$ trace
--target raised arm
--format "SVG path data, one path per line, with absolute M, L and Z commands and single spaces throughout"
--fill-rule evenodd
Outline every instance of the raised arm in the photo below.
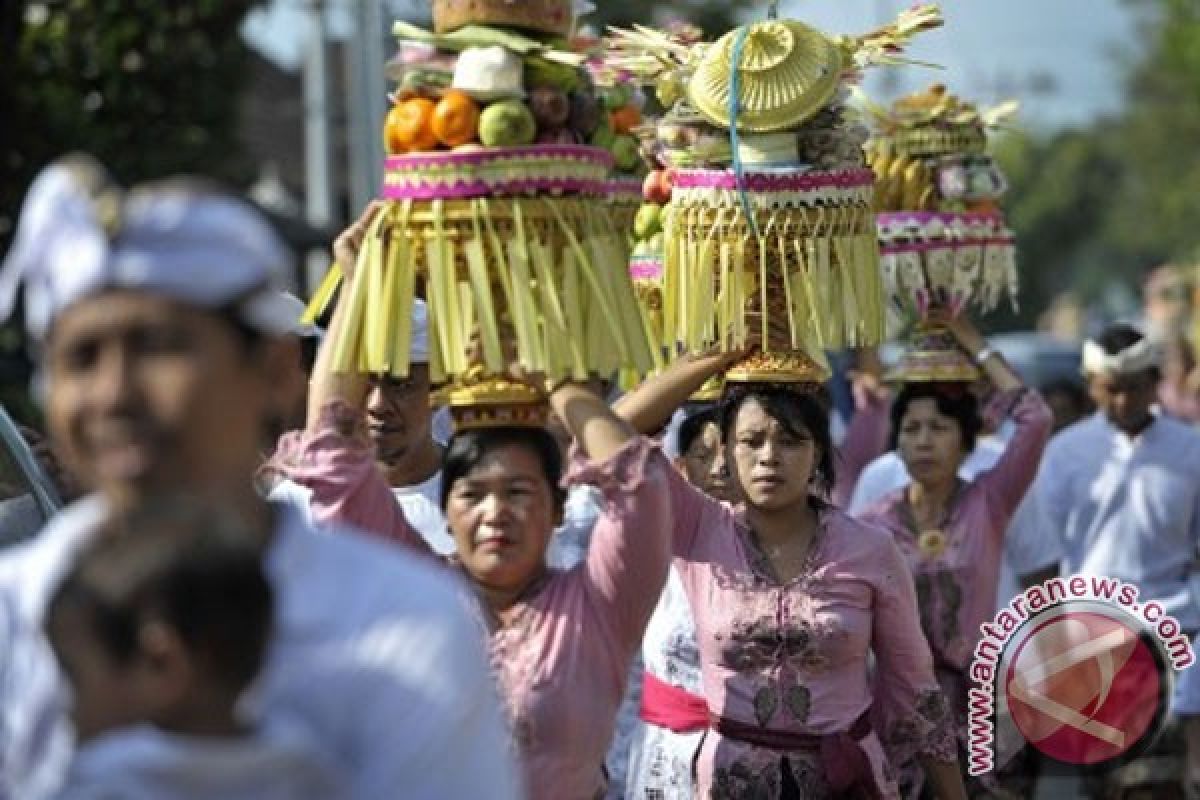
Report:
M 625 420 L 639 432 L 646 435 L 654 434 L 665 426 L 677 409 L 686 404 L 691 396 L 712 376 L 723 373 L 745 357 L 746 351 L 732 351 L 725 353 L 711 353 L 699 355 L 686 355 L 678 359 L 663 371 L 623 396 L 614 406 L 615 413 Z
M 998 504 L 996 511 L 1004 515 L 1006 524 L 997 528 L 1002 531 L 1033 482 L 1049 438 L 1053 421 L 1052 412 L 1036 391 L 1026 389 L 1022 381 L 1000 355 L 987 346 L 986 340 L 966 319 L 958 318 L 948 326 L 964 350 L 980 363 L 989 379 L 997 391 L 991 402 L 997 406 L 992 415 L 1013 420 L 1015 429 L 1001 457 L 992 468 L 979 476 L 976 480 Z
M 840 460 L 832 493 L 833 504 L 843 509 L 849 506 L 859 479 L 868 465 L 886 451 L 889 425 L 890 394 L 881 382 L 882 370 L 876 349 L 872 347 L 859 350 L 857 368 L 853 374 L 851 385 L 855 408 L 844 442 L 839 449 Z
M 333 350 L 343 326 L 354 287 L 354 264 L 366 233 L 381 208 L 378 203 L 370 205 L 361 217 L 335 241 L 334 253 L 346 276 L 331 322 L 316 359 L 311 380 L 306 430 L 284 434 L 268 466 L 311 490 L 312 515 L 318 522 L 347 524 L 382 537 L 401 542 L 424 552 L 431 552 L 425 540 L 412 529 L 376 461 L 374 450 L 366 436 L 364 412 L 368 383 L 366 376 L 355 371 L 340 373 L 334 370 Z

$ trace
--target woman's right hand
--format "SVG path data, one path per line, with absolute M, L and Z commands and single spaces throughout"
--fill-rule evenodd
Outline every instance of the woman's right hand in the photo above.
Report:
M 357 220 L 352 223 L 333 241 L 333 255 L 335 263 L 339 266 L 347 282 L 352 280 L 356 267 L 359 254 L 361 250 L 368 228 L 377 215 L 385 210 L 387 206 L 386 201 L 376 200 L 369 203 Z

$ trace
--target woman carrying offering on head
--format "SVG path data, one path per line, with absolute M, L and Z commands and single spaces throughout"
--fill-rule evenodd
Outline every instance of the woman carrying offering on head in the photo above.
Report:
M 835 477 L 827 407 L 816 394 L 821 370 L 809 361 L 807 380 L 769 381 L 770 368 L 751 370 L 746 362 L 769 360 L 762 354 L 735 366 L 746 353 L 687 357 L 625 398 L 617 410 L 628 419 L 663 418 L 712 375 L 730 369 L 718 425 L 732 485 L 743 503 L 739 508 L 717 501 L 676 474 L 670 476 L 675 564 L 695 616 L 709 725 L 695 765 L 696 797 L 761 798 L 898 797 L 892 764 L 914 756 L 922 762 L 939 798 L 962 797 L 952 729 L 920 626 L 912 580 L 899 549 L 884 531 L 854 520 L 832 506 L 827 498 Z M 868 676 L 867 650 L 875 653 L 874 681 Z
M 489 638 L 492 663 L 507 707 L 531 797 L 589 800 L 603 795 L 606 783 L 602 768 L 632 658 L 665 581 L 670 555 L 667 535 L 672 519 L 667 483 L 673 468 L 657 448 L 612 413 L 604 401 L 579 383 L 562 383 L 548 391 L 549 409 L 531 377 L 515 373 L 511 378 L 489 377 L 459 385 L 451 394 L 457 429 L 444 456 L 442 502 L 458 553 L 447 562 L 462 573 L 477 597 Z M 409 525 L 377 466 L 363 430 L 366 376 L 333 371 L 330 351 L 323 347 L 315 367 L 307 431 L 284 439 L 275 466 L 312 492 L 313 509 L 318 520 L 340 520 L 428 552 L 428 547 Z M 587 459 L 577 458 L 567 471 L 566 482 L 595 484 L 605 495 L 586 560 L 569 571 L 546 567 L 545 550 L 563 511 L 562 462 L 559 446 L 546 427 L 549 410 L 559 417 Z M 370 209 L 338 242 L 338 263 L 350 265 L 371 216 Z M 346 307 L 340 300 L 326 342 L 336 340 Z
M 933 652 L 937 676 L 952 707 L 959 743 L 966 742 L 968 671 L 982 623 L 993 616 L 1004 535 L 1013 514 L 1034 479 L 1052 424 L 1052 412 L 1036 392 L 1029 390 L 965 317 L 960 316 L 920 337 L 909 350 L 899 373 L 904 385 L 892 408 L 894 442 L 912 481 L 863 511 L 859 518 L 890 531 L 914 576 L 923 630 Z M 968 483 L 958 477 L 959 467 L 972 450 L 983 423 L 976 396 L 968 389 L 978 374 L 977 363 L 996 390 L 987 411 L 1010 419 L 1016 427 L 1003 454 L 993 467 Z

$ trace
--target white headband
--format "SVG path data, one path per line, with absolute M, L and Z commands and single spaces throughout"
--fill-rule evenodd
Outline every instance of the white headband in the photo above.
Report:
M 1082 364 L 1084 372 L 1088 374 L 1106 373 L 1120 375 L 1129 375 L 1160 366 L 1161 362 L 1161 351 L 1157 343 L 1148 336 L 1115 354 L 1110 354 L 1099 344 L 1090 340 L 1084 342 L 1082 352 Z
M 220 308 L 236 304 L 245 323 L 266 333 L 287 333 L 294 324 L 267 309 L 287 270 L 291 255 L 264 218 L 248 204 L 231 196 L 180 186 L 165 186 L 126 192 L 109 184 L 102 168 L 95 161 L 73 157 L 52 164 L 37 177 L 27 195 L 12 246 L 0 271 L 0 320 L 12 313 L 21 284 L 25 287 L 26 324 L 33 338 L 42 339 L 63 309 L 88 296 L 115 287 L 156 293 L 200 308 Z

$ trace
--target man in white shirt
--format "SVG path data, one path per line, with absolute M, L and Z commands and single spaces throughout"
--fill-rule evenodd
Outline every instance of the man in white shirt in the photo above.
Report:
M 376 450 L 377 464 L 386 475 L 407 520 L 436 553 L 452 555 L 456 549 L 440 504 L 443 443 L 434 436 L 434 413 L 430 403 L 430 391 L 427 310 L 423 300 L 414 301 L 409 377 L 401 379 L 385 376 L 373 376 L 366 413 L 366 430 Z M 272 488 L 269 497 L 272 501 L 287 501 L 297 504 L 310 519 L 310 490 L 288 480 L 282 480 Z
M 195 181 L 172 181 L 127 192 L 111 185 L 95 163 L 77 158 L 50 166 L 29 191 L 13 247 L 0 274 L 0 318 L 11 312 L 19 285 L 25 286 L 25 317 L 32 339 L 41 345 L 47 419 L 54 443 L 72 472 L 94 492 L 56 516 L 35 539 L 0 556 L 0 798 L 42 799 L 59 791 L 75 749 L 68 714 L 70 694 L 41 628 L 46 604 L 81 548 L 93 540 L 111 509 L 136 505 L 160 491 L 181 491 L 239 514 L 264 544 L 264 566 L 274 592 L 273 632 L 259 686 L 247 705 L 250 723 L 293 720 L 320 746 L 355 798 L 519 797 L 520 789 L 479 626 L 467 608 L 464 588 L 433 565 L 348 530 L 321 536 L 289 506 L 270 506 L 256 494 L 253 481 L 264 431 L 295 397 L 285 378 L 289 353 L 264 306 L 289 257 L 264 220 L 247 205 Z
M 1084 343 L 1083 365 L 1097 413 L 1065 429 L 1049 443 L 1036 486 L 1053 530 L 1060 534 L 1064 549 L 1063 572 L 1109 576 L 1138 586 L 1141 602 L 1156 601 L 1193 637 L 1200 625 L 1195 564 L 1200 543 L 1200 432 L 1153 410 L 1159 379 L 1160 354 L 1156 343 L 1127 325 L 1113 325 L 1096 340 Z M 1200 778 L 1200 678 L 1195 667 L 1181 673 L 1171 711 L 1184 720 L 1189 742 L 1190 774 Z

